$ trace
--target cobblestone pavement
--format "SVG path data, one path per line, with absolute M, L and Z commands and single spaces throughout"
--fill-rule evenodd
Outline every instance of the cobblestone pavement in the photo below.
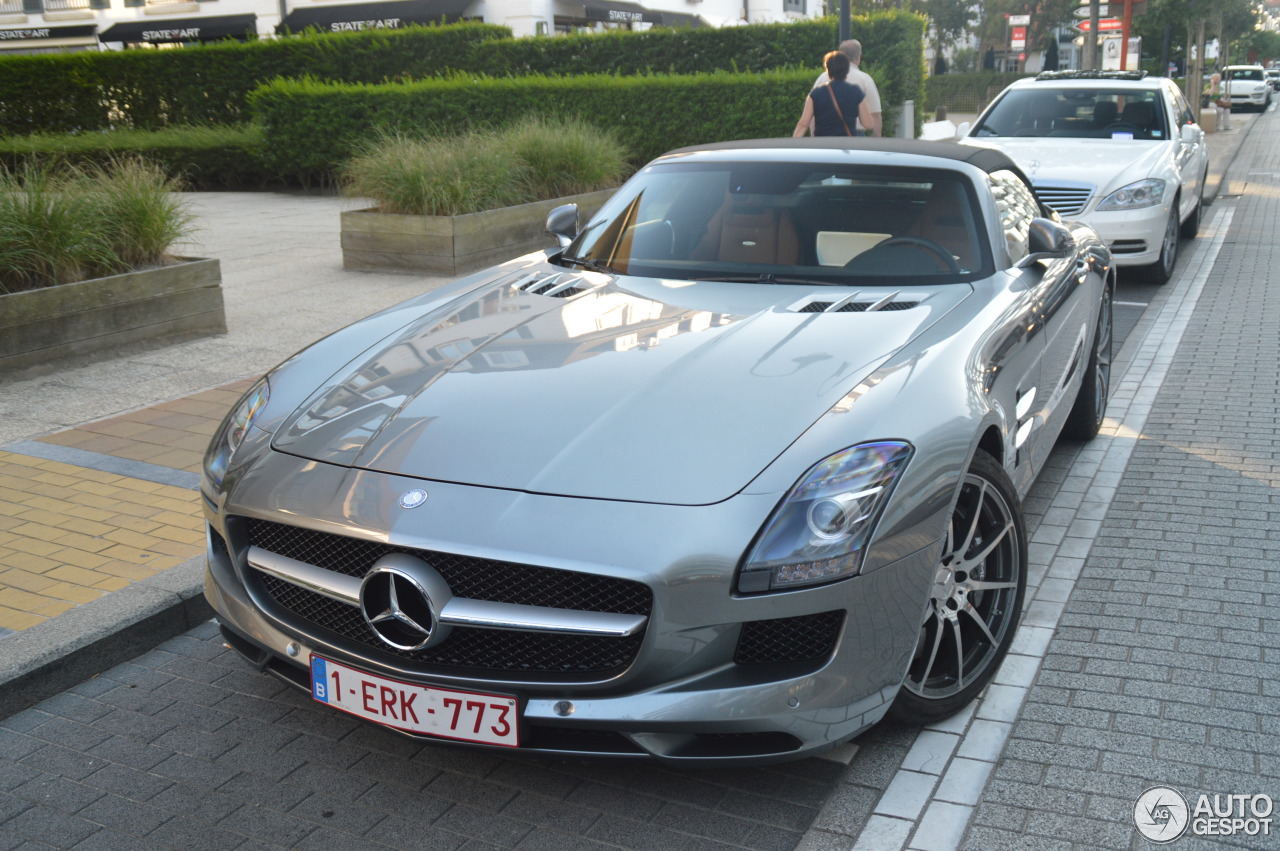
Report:
M 17 848 L 488 848 L 1030 849 L 1144 847 L 1133 823 L 1136 796 L 1152 785 L 1174 786 L 1193 804 L 1200 793 L 1266 793 L 1280 798 L 1280 723 L 1274 556 L 1280 537 L 1274 493 L 1280 297 L 1269 292 L 1280 179 L 1272 113 L 1246 140 L 1239 168 L 1173 283 L 1155 293 L 1118 365 L 1111 424 L 1099 442 L 1060 446 L 1025 506 L 1033 534 L 1028 612 L 1013 653 L 982 701 L 960 716 L 925 730 L 883 724 L 830 756 L 779 767 L 692 772 L 633 765 L 526 761 L 419 743 L 331 712 L 246 666 L 205 624 L 0 722 L 0 851 Z M 136 359 L 143 386 L 114 378 L 139 406 L 133 410 L 66 407 L 63 421 L 33 420 L 7 392 L 90 397 L 83 387 L 113 380 L 109 364 L 6 386 L 0 397 L 8 438 L 45 434 L 0 448 L 0 609 L 56 623 L 61 612 L 200 552 L 192 485 L 202 443 L 247 380 L 245 363 L 283 358 L 299 341 L 411 293 L 412 280 L 332 272 L 332 250 L 316 248 L 316 287 L 303 298 L 309 319 L 273 334 L 269 316 L 287 302 L 253 290 L 241 339 L 184 343 L 175 359 L 152 352 Z M 223 264 L 233 287 L 249 287 L 255 259 Z M 1268 838 L 1217 839 L 1212 846 L 1280 847 Z M 213 388 L 160 405 L 161 387 Z M 0 621 L 0 651 L 6 630 L 26 630 L 31 621 Z M 283 267 L 283 255 L 258 255 L 262 268 Z M 1208 847 L 1209 842 L 1185 836 L 1174 847 Z M 319 232 L 303 214 L 296 229 Z

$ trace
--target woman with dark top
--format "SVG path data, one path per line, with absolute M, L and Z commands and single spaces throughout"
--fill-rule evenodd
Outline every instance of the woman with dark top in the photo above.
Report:
M 830 82 L 815 89 L 809 94 L 802 114 L 794 129 L 793 137 L 802 137 L 812 130 L 813 136 L 849 136 L 858 135 L 854 129 L 857 118 L 861 118 L 864 126 L 873 126 L 871 117 L 862 88 L 846 81 L 851 65 L 849 58 L 839 51 L 832 51 L 824 56 L 824 62 Z

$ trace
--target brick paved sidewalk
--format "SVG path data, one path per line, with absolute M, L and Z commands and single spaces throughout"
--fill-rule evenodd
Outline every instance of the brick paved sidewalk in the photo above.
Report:
M 1133 826 L 1135 801 L 1149 787 L 1170 786 L 1182 793 L 1193 813 L 1200 795 L 1280 795 L 1280 539 L 1280 294 L 1272 279 L 1280 263 L 1280 137 L 1269 114 L 1243 144 L 1241 164 L 1214 209 L 1230 216 L 1230 231 L 1186 321 L 1182 344 L 1167 362 L 1168 378 L 1155 399 L 1072 595 L 1064 608 L 1039 676 L 1028 695 L 962 847 L 987 850 L 1007 848 L 1063 849 L 1148 847 Z M 1269 835 L 1196 838 L 1194 822 L 1173 848 L 1280 848 L 1280 825 L 1273 824 Z
M 93 422 L 0 449 L 0 632 L 21 630 L 201 555 L 205 551 L 199 505 L 193 490 L 204 450 L 222 417 L 251 382 L 246 379 L 169 402 Z

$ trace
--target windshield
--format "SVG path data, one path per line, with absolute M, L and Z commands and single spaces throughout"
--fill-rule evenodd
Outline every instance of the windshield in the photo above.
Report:
M 1007 92 L 982 119 L 971 134 L 979 137 L 1002 136 L 1161 140 L 1170 138 L 1161 93 L 1157 90 L 1117 89 L 1019 89 Z
M 1263 69 L 1259 68 L 1241 68 L 1237 69 L 1229 69 L 1228 72 L 1229 79 L 1233 81 L 1249 81 L 1262 82 L 1264 75 Z
M 973 188 L 962 175 L 944 170 L 785 163 L 673 163 L 649 165 L 615 194 L 564 253 L 562 262 L 627 274 L 679 279 L 808 284 L 869 284 L 881 278 L 900 285 L 906 278 L 941 283 L 974 280 L 990 265 L 990 253 L 979 233 Z

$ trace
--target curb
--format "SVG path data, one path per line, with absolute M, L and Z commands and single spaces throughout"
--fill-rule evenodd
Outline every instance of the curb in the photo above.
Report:
M 163 572 L 79 606 L 28 629 L 0 637 L 0 718 L 9 716 L 134 657 L 210 619 L 214 613 L 202 595 L 205 557 L 201 555 Z
M 1213 206 L 1223 186 L 1227 184 L 1229 173 L 1244 142 L 1257 121 L 1260 114 L 1250 116 L 1248 121 L 1244 121 L 1244 126 L 1237 130 L 1227 131 L 1221 135 L 1230 135 L 1230 141 L 1224 144 L 1221 157 L 1223 165 L 1220 171 L 1216 170 L 1211 160 L 1210 168 L 1205 190 L 1204 199 L 1205 207 Z

